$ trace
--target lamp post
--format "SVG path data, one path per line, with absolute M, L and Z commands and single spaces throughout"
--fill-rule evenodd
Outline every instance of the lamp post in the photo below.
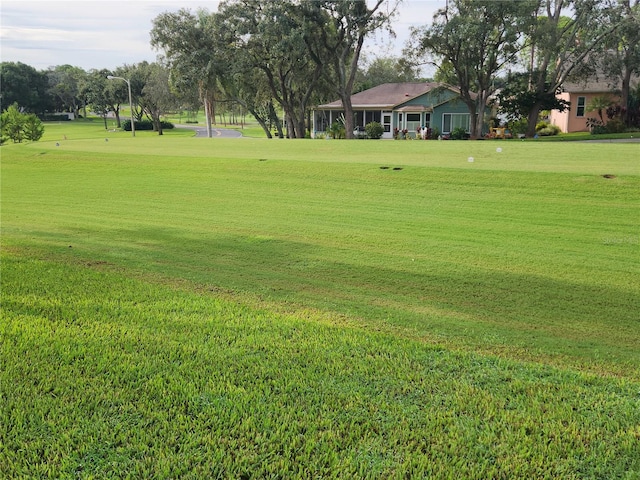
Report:
M 131 86 L 130 81 L 122 77 L 113 76 L 108 74 L 107 79 L 111 80 L 118 79 L 123 81 L 127 83 L 128 89 L 129 100 L 130 108 L 130 114 L 131 126 L 132 136 L 135 137 L 135 127 L 133 113 L 133 106 L 132 99 Z

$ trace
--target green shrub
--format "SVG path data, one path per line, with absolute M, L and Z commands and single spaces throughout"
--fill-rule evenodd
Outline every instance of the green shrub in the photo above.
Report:
M 0 123 L 2 136 L 11 139 L 14 143 L 18 143 L 22 141 L 24 137 L 23 127 L 24 121 L 24 115 L 20 113 L 17 104 L 13 104 L 8 109 L 4 111 L 0 117 Z
M 140 121 L 135 121 L 135 129 L 138 131 L 149 130 L 153 130 L 154 128 L 153 122 L 149 120 L 142 120 Z M 131 120 L 126 120 L 122 122 L 122 129 L 126 131 L 131 131 Z M 173 129 L 174 125 L 170 122 L 162 121 L 161 124 L 163 130 Z
M 451 133 L 450 138 L 453 140 L 461 140 L 465 139 L 467 135 L 465 129 L 461 127 L 456 127 Z
M 365 125 L 365 130 L 366 134 L 369 139 L 380 139 L 384 132 L 382 125 L 378 122 L 373 121 Z
M 555 125 L 551 124 L 547 122 L 539 122 L 536 126 L 536 133 L 540 136 L 551 136 L 558 135 L 561 131 L 559 127 Z
M 520 118 L 522 119 L 512 121 L 507 124 L 513 135 L 526 134 L 527 131 L 528 123 L 526 118 Z
M 538 132 L 543 129 L 549 127 L 550 124 L 548 122 L 544 121 L 541 121 L 536 124 L 536 132 Z
M 594 117 L 589 117 L 586 121 L 586 126 L 588 127 L 591 134 L 602 134 L 607 132 L 607 131 L 602 121 Z
M 626 129 L 626 125 L 621 119 L 617 118 L 613 118 L 606 123 L 605 128 L 606 133 L 623 133 Z
M 68 114 L 64 113 L 60 113 L 56 114 L 45 114 L 40 117 L 42 121 L 52 122 L 55 121 L 71 121 L 71 120 Z
M 30 114 L 25 116 L 23 129 L 24 129 L 24 134 L 26 139 L 32 141 L 37 141 L 41 139 L 44 133 L 44 126 L 39 118 L 34 114 Z
M 329 135 L 334 139 L 341 139 L 345 138 L 345 128 L 344 123 L 337 121 L 333 122 L 333 123 L 329 129 Z
M 42 136 L 44 132 L 44 127 L 40 119 L 34 114 L 25 114 L 20 112 L 17 104 L 13 103 L 8 109 L 4 111 L 0 117 L 2 143 L 9 139 L 16 143 L 20 143 L 24 139 L 32 141 L 38 141 Z

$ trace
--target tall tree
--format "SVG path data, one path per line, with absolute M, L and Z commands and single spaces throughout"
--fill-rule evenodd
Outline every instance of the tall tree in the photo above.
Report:
M 109 111 L 112 111 L 111 104 L 108 97 L 108 88 L 112 83 L 106 77 L 113 74 L 109 70 L 103 69 L 101 70 L 92 70 L 88 72 L 85 89 L 85 93 L 87 101 L 94 112 L 102 116 L 104 121 L 105 131 L 108 127 L 106 118 Z
M 621 25 L 608 21 L 607 13 L 615 0 L 536 0 L 535 21 L 531 23 L 528 31 L 530 59 L 528 67 L 529 79 L 529 90 L 537 100 L 531 107 L 528 116 L 527 135 L 534 136 L 539 114 L 547 98 L 555 95 L 569 76 L 585 65 L 591 53 L 609 37 Z M 571 17 L 565 16 L 570 11 Z
M 240 51 L 228 49 L 229 59 L 228 63 L 229 69 L 228 75 L 221 79 L 223 89 L 228 96 L 248 110 L 260 125 L 268 138 L 272 138 L 272 130 L 276 129 L 278 137 L 283 138 L 282 124 L 277 117 L 274 106 L 273 96 L 262 71 L 254 67 L 251 61 Z
M 632 78 L 640 74 L 640 0 L 621 0 L 609 10 L 609 25 L 618 25 L 617 29 L 602 43 L 601 53 L 598 57 L 602 59 L 600 66 L 606 75 L 614 85 L 620 85 L 620 103 L 623 108 L 622 112 L 623 120 L 627 125 L 630 121 L 629 111 L 631 96 Z
M 175 13 L 165 12 L 154 19 L 151 34 L 151 43 L 155 48 L 163 50 L 167 64 L 171 70 L 171 80 L 173 85 L 188 89 L 197 86 L 202 101 L 204 105 L 208 137 L 212 137 L 212 123 L 215 119 L 215 105 L 219 90 L 219 78 L 222 74 L 226 64 L 221 60 L 221 53 L 216 40 L 216 28 L 215 15 L 204 9 L 199 9 L 194 13 L 186 9 L 182 9 Z
M 164 66 L 157 63 L 152 63 L 147 65 L 145 69 L 146 79 L 145 85 L 142 90 L 142 94 L 139 101 L 141 105 L 153 123 L 154 129 L 159 135 L 163 135 L 161 116 L 176 107 L 176 98 L 171 91 L 169 84 L 169 70 Z
M 80 108 L 84 105 L 84 99 L 81 90 L 82 83 L 87 74 L 82 68 L 69 65 L 61 65 L 52 68 L 47 71 L 47 75 L 49 83 L 49 90 L 51 94 L 57 101 L 57 108 L 60 110 L 68 110 L 73 112 L 76 117 L 78 117 Z
M 364 68 L 359 69 L 359 73 L 356 82 L 356 91 L 362 91 L 386 83 L 416 82 L 420 80 L 419 68 L 406 61 L 403 57 L 383 56 L 376 57 L 371 61 L 365 63 Z
M 317 2 L 310 2 L 312 6 L 319 8 L 326 12 L 325 16 L 317 16 L 325 25 L 320 31 L 322 41 L 331 65 L 332 81 L 336 91 L 342 102 L 345 115 L 345 122 L 346 138 L 353 138 L 354 122 L 353 108 L 351 98 L 358 73 L 358 64 L 366 36 L 384 27 L 390 28 L 390 22 L 395 14 L 399 1 L 395 0 L 391 3 L 387 0 L 374 0 L 370 9 L 366 0 L 322 0 Z M 388 6 L 384 10 L 383 5 Z
M 46 73 L 37 71 L 35 68 L 20 62 L 2 62 L 0 65 L 0 106 L 4 109 L 16 102 L 22 110 L 41 114 L 53 108 L 53 104 L 48 93 L 48 83 Z
M 476 139 L 481 135 L 484 122 L 485 111 L 490 97 L 496 90 L 496 76 L 508 66 L 514 63 L 522 46 L 522 32 L 535 6 L 533 1 L 527 0 L 515 2 L 511 0 L 452 0 L 446 8 L 438 11 L 431 26 L 412 30 L 419 44 L 413 50 L 432 55 L 438 62 L 452 68 L 461 99 L 467 106 L 471 115 L 471 136 Z
M 531 88 L 531 75 L 527 72 L 515 72 L 508 75 L 506 80 L 506 84 L 502 87 L 497 95 L 500 112 L 508 117 L 509 119 L 518 121 L 523 119 L 527 119 L 531 111 L 535 107 L 544 110 L 555 110 L 564 111 L 570 107 L 569 102 L 558 98 L 548 83 L 545 86 L 544 92 L 538 92 Z
M 306 131 L 305 119 L 310 100 L 323 72 L 322 53 L 316 40 L 319 35 L 320 22 L 312 16 L 317 13 L 312 7 L 312 2 L 295 2 L 290 0 L 277 2 L 265 2 L 261 0 L 237 0 L 224 2 L 220 5 L 219 12 L 221 23 L 219 30 L 225 33 L 227 47 L 234 52 L 233 69 L 237 76 L 239 67 L 244 68 L 247 75 L 255 79 L 258 70 L 265 80 L 259 83 L 267 86 L 271 96 L 281 107 L 285 114 L 288 136 L 292 138 L 304 138 Z

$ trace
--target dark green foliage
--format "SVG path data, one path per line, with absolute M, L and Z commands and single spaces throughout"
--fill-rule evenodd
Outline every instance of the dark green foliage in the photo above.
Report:
M 570 107 L 570 103 L 556 97 L 556 92 L 552 90 L 550 84 L 547 82 L 542 90 L 536 90 L 529 87 L 529 74 L 525 73 L 512 73 L 508 78 L 505 86 L 497 95 L 500 107 L 500 112 L 507 116 L 510 120 L 519 120 L 527 117 L 534 106 L 538 105 L 541 110 L 555 110 L 564 111 Z
M 62 114 L 46 114 L 40 115 L 41 120 L 45 122 L 50 122 L 71 121 L 69 115 L 65 113 L 60 113 Z
M 22 141 L 24 137 L 23 124 L 24 126 L 24 116 L 18 109 L 17 104 L 14 103 L 0 115 L 0 128 L 2 137 L 11 140 L 15 143 L 18 143 Z
M 0 64 L 0 84 L 2 107 L 4 108 L 15 103 L 22 109 L 28 112 L 40 113 L 44 112 L 52 107 L 52 101 L 48 91 L 47 77 L 45 73 L 37 71 L 35 68 L 20 62 L 4 62 Z
M 468 136 L 464 128 L 460 127 L 456 127 L 451 133 L 450 138 L 453 140 L 463 140 L 467 138 Z
M 0 117 L 1 133 L 3 139 L 10 139 L 15 143 L 19 143 L 23 140 L 37 141 L 41 138 L 44 132 L 44 126 L 38 117 L 34 114 L 26 114 L 19 111 L 17 104 L 13 104 L 8 109 L 4 111 Z
M 346 135 L 345 127 L 344 123 L 339 121 L 335 121 L 330 127 L 328 132 L 331 138 L 336 139 L 344 139 Z
M 608 132 L 602 121 L 594 117 L 589 117 L 586 121 L 586 125 L 589 129 L 592 134 L 603 134 Z
M 512 133 L 512 134 L 516 135 L 521 134 L 525 134 L 527 130 L 527 121 L 526 117 L 523 117 L 518 120 L 512 120 L 508 122 L 508 126 Z
M 149 130 L 154 130 L 154 125 L 152 121 L 148 120 L 142 120 L 140 121 L 135 121 L 135 127 L 136 131 Z M 122 122 L 122 129 L 126 131 L 131 131 L 131 120 L 126 120 Z M 162 129 L 171 129 L 175 128 L 174 124 L 170 122 L 161 121 Z
M 365 131 L 368 139 L 380 139 L 384 132 L 382 125 L 378 122 L 369 122 L 365 127 Z
M 31 141 L 37 141 L 41 139 L 44 133 L 44 126 L 38 117 L 34 114 L 26 115 L 23 126 L 25 138 Z

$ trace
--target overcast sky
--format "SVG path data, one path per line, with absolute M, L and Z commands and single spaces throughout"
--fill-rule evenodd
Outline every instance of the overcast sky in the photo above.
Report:
M 194 11 L 201 6 L 215 12 L 219 2 L 210 0 L 100 0 L 47 1 L 25 0 L 0 0 L 0 61 L 19 61 L 42 71 L 51 66 L 68 64 L 88 70 L 104 68 L 113 69 L 122 65 L 155 60 L 158 53 L 150 48 L 149 35 L 153 20 L 159 13 L 187 8 Z M 367 41 L 369 56 L 399 55 L 409 36 L 409 27 L 429 24 L 435 11 L 445 6 L 445 0 L 403 0 L 393 27 L 397 36 L 395 40 L 380 35 Z

